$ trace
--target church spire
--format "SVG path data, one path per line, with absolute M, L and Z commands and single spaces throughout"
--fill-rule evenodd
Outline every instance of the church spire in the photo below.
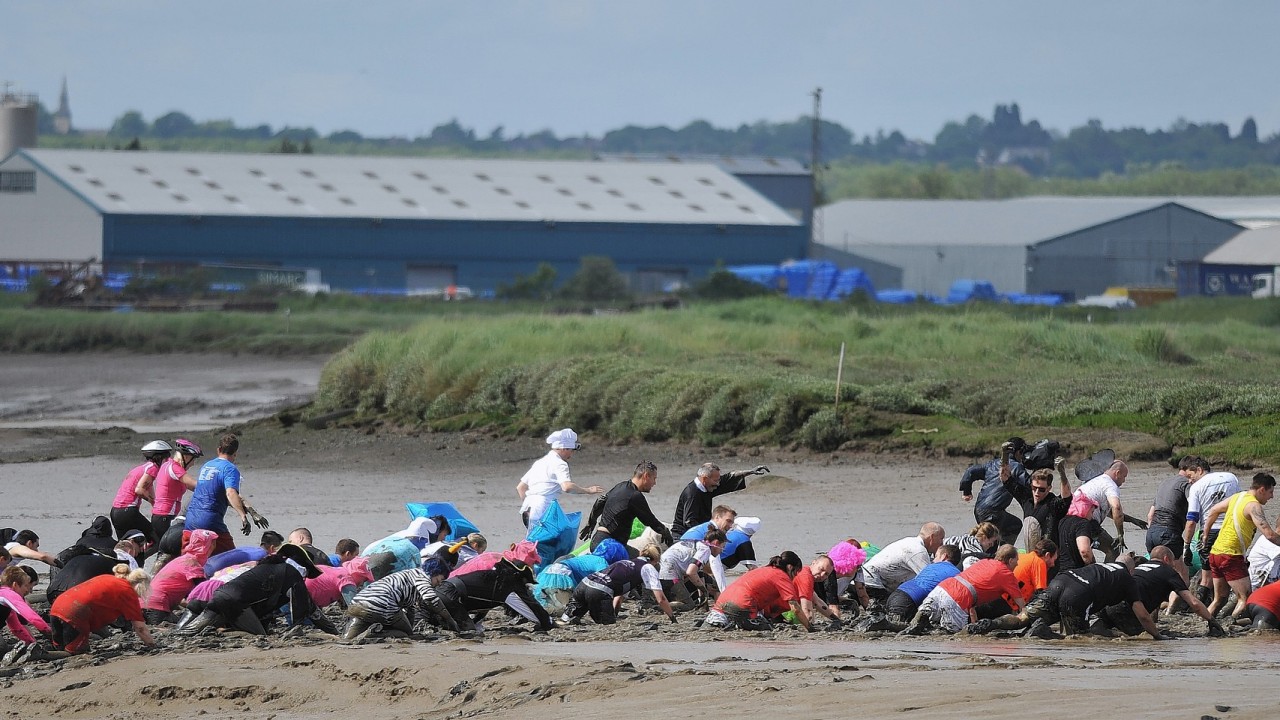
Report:
M 59 106 L 53 117 L 54 126 L 57 133 L 63 135 L 69 134 L 71 130 L 71 113 L 69 105 L 69 98 L 66 77 L 64 76 L 62 82 L 60 97 Z

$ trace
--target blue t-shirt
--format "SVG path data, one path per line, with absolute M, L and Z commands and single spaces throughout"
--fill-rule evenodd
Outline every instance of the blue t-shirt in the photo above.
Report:
M 739 546 L 751 540 L 751 536 L 732 526 L 726 534 L 726 544 L 720 555 L 722 560 L 732 557 Z M 681 536 L 680 540 L 703 540 L 709 530 L 714 526 L 710 523 L 704 523 L 693 526 Z
M 268 555 L 267 551 L 260 546 L 243 546 L 211 556 L 204 566 L 205 576 L 210 579 L 217 571 L 230 566 L 252 561 L 260 561 Z
M 915 603 L 920 604 L 936 586 L 944 579 L 960 574 L 960 569 L 946 560 L 932 563 L 918 573 L 916 577 L 901 584 L 898 589 L 908 594 Z
M 216 458 L 202 465 L 186 514 L 184 530 L 206 529 L 221 533 L 230 533 L 223 519 L 229 505 L 226 493 L 227 489 L 239 490 L 241 477 L 237 467 L 227 459 Z

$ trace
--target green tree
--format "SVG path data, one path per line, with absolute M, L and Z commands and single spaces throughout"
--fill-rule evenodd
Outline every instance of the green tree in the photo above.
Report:
M 136 138 L 148 133 L 148 124 L 139 112 L 131 110 L 119 117 L 113 124 L 109 131 L 109 135 L 122 138 L 131 137 Z
M 553 266 L 545 262 L 539 264 L 534 273 L 528 276 L 517 275 L 514 281 L 509 285 L 499 284 L 496 290 L 496 297 L 503 299 L 548 300 L 552 297 L 557 273 Z
M 560 295 L 567 299 L 594 302 L 605 302 L 631 299 L 631 295 L 625 278 L 618 270 L 611 258 L 600 256 L 585 256 L 580 259 L 579 269 L 560 290 Z
M 152 125 L 152 134 L 160 138 L 173 138 L 190 136 L 195 128 L 195 123 L 190 117 L 180 112 L 174 111 L 157 118 Z

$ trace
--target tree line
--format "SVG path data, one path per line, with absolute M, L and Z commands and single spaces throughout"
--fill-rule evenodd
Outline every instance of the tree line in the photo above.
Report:
M 966 120 L 947 122 L 930 141 L 907 138 L 900 130 L 859 135 L 837 122 L 823 120 L 819 126 L 823 162 L 838 166 L 924 166 L 942 173 L 961 173 L 1008 168 L 1028 178 L 1074 180 L 1167 171 L 1214 171 L 1268 168 L 1280 165 L 1280 133 L 1261 139 L 1255 121 L 1249 117 L 1235 133 L 1226 123 L 1195 123 L 1180 119 L 1166 129 L 1108 128 L 1098 119 L 1064 132 L 1046 129 L 1037 120 L 1024 120 L 1018 104 L 996 106 L 990 118 L 971 114 Z M 109 139 L 169 149 L 315 150 L 320 153 L 521 155 L 587 157 L 594 153 L 749 155 L 809 160 L 812 128 L 811 118 L 803 116 L 791 122 L 758 122 L 722 129 L 699 119 L 679 128 L 627 126 L 594 137 L 589 135 L 561 137 L 549 130 L 509 136 L 501 126 L 481 134 L 453 119 L 418 137 L 367 137 L 351 129 L 322 135 L 311 127 L 238 126 L 230 120 L 197 121 L 177 110 L 149 120 L 134 109 L 117 118 L 108 132 Z M 947 190 L 919 170 L 916 179 L 924 196 L 947 196 Z M 42 135 L 52 134 L 52 117 L 41 107 L 40 126 Z M 69 137 L 55 144 L 76 144 Z

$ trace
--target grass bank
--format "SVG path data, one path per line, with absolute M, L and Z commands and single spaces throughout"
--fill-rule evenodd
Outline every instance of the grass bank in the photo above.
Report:
M 442 430 L 492 424 L 512 432 L 537 432 L 566 425 L 618 440 L 695 440 L 708 444 L 796 444 L 818 450 L 910 445 L 934 446 L 957 452 L 979 452 L 1009 429 L 1092 428 L 1141 431 L 1164 439 L 1168 445 L 1240 464 L 1280 461 L 1280 441 L 1272 428 L 1280 415 L 1280 337 L 1274 329 L 1276 305 L 1269 303 L 1247 305 L 1248 319 L 1225 319 L 1194 304 L 1183 307 L 1193 322 L 1100 312 L 1093 323 L 1074 310 L 1053 314 L 974 307 L 931 309 L 796 304 L 768 298 L 692 307 L 681 311 L 590 317 L 520 315 L 430 317 L 406 332 L 374 332 L 335 356 L 323 372 L 316 413 L 356 407 L 359 416 Z M 840 406 L 834 404 L 837 356 L 841 342 L 848 343 Z

